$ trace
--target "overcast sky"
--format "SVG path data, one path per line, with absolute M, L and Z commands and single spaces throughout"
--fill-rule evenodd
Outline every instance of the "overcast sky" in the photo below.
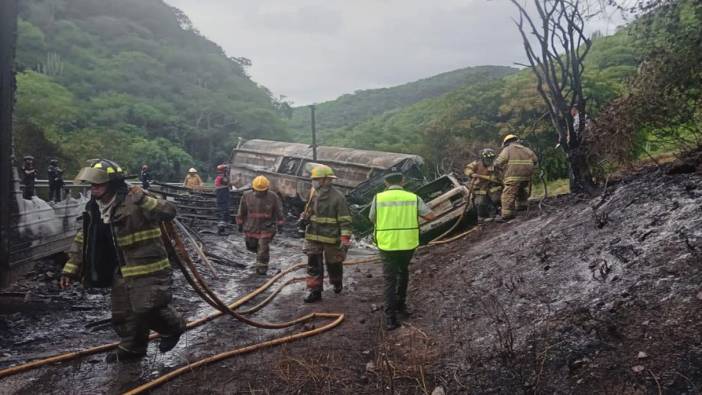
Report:
M 468 66 L 492 64 L 508 65 L 525 60 L 518 33 L 511 19 L 516 13 L 514 7 L 505 0 L 190 0 L 165 0 L 170 4 L 184 11 L 203 35 L 223 47 L 229 56 L 250 58 L 254 64 L 248 70 L 254 80 L 270 89 L 276 95 L 284 95 L 298 105 L 322 102 L 356 90 L 393 86 Z M 596 28 L 606 33 L 613 33 L 618 22 L 598 21 Z

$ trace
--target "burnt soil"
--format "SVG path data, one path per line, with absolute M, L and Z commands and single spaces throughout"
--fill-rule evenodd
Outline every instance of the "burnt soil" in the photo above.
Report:
M 669 168 L 648 168 L 622 178 L 595 197 L 567 195 L 532 203 L 528 211 L 507 224 L 488 223 L 456 241 L 420 250 L 411 267 L 409 303 L 414 313 L 399 329 L 387 333 L 382 326 L 382 272 L 379 264 L 362 264 L 345 267 L 345 290 L 338 296 L 328 288 L 321 303 L 304 305 L 304 284 L 292 284 L 254 318 L 281 322 L 314 311 L 345 313 L 345 320 L 339 327 L 317 336 L 199 368 L 156 389 L 153 393 L 350 394 L 430 393 L 439 385 L 448 393 L 682 393 L 697 394 L 702 388 L 702 173 L 669 174 Z M 18 312 L 0 314 L 0 368 L 45 355 L 101 344 L 117 339 L 109 326 L 85 327 L 109 316 L 109 293 L 75 288 L 60 293 L 55 287 L 57 264 L 45 262 L 7 292 L 26 301 Z M 119 393 L 198 358 L 295 332 L 252 329 L 225 317 L 189 332 L 174 351 L 160 355 L 153 344 L 147 358 L 137 364 L 106 365 L 103 353 L 0 380 L 0 393 Z M 234 300 L 263 282 L 249 267 L 216 261 L 217 279 L 203 268 L 202 272 L 225 300 Z M 208 249 L 235 261 L 250 264 L 254 257 L 244 251 L 240 234 L 220 238 L 206 231 L 200 232 Z M 273 245 L 272 272 L 303 260 L 300 240 L 281 235 Z M 191 319 L 212 311 L 189 291 L 180 274 L 176 274 L 175 307 Z M 359 246 L 354 253 L 361 257 L 373 251 Z

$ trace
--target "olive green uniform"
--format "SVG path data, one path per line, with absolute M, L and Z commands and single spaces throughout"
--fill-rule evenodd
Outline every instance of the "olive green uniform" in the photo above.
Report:
M 518 143 L 511 143 L 501 151 L 494 163 L 495 168 L 502 169 L 503 179 L 503 189 L 501 198 L 502 202 L 502 218 L 507 219 L 514 217 L 516 210 L 526 209 L 529 195 L 529 188 L 536 163 L 538 162 L 538 158 L 532 150 Z
M 176 212 L 175 208 L 171 203 L 155 198 L 138 190 L 131 191 L 123 198 L 118 200 L 111 209 L 111 215 L 108 223 L 118 266 L 112 281 L 112 323 L 115 330 L 121 338 L 119 348 L 126 352 L 134 354 L 145 354 L 148 344 L 149 331 L 154 330 L 164 337 L 180 335 L 185 329 L 185 321 L 170 305 L 172 297 L 172 278 L 169 260 L 161 237 L 160 222 L 175 218 Z M 83 230 L 78 233 L 69 252 L 69 260 L 64 267 L 63 275 L 82 280 L 86 284 L 90 275 L 87 263 L 90 242 L 96 249 L 105 248 L 104 244 L 95 246 L 94 233 L 89 232 L 97 221 L 103 221 L 97 209 L 97 203 L 92 199 L 86 206 L 84 225 Z M 94 265 L 105 264 L 104 260 L 92 264 Z
M 275 192 L 265 191 L 258 192 L 254 191 L 248 191 L 242 197 L 236 218 L 237 224 L 242 225 L 245 235 L 245 239 L 247 249 L 257 254 L 256 266 L 257 270 L 263 271 L 267 271 L 270 258 L 270 244 L 277 231 L 278 227 L 284 224 L 284 217 L 281 200 Z
M 352 218 L 344 195 L 332 186 L 324 186 L 314 192 L 305 210 L 305 218 L 310 221 L 306 228 L 303 251 L 308 255 L 307 288 L 313 291 L 319 291 L 323 290 L 324 264 L 326 265 L 330 283 L 336 287 L 341 287 L 343 278 L 343 262 L 346 256 L 347 249 L 341 245 L 341 236 L 352 236 Z

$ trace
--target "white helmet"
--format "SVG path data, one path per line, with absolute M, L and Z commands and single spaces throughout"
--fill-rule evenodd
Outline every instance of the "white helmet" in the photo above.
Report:
M 191 168 L 187 171 L 190 173 L 197 173 L 197 170 L 195 168 Z

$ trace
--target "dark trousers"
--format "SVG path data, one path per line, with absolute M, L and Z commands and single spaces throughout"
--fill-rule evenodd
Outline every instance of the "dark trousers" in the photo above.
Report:
M 182 333 L 185 329 L 185 319 L 170 306 L 172 281 L 170 272 L 162 272 L 138 278 L 126 280 L 120 277 L 115 279 L 112 290 L 112 323 L 113 327 L 121 339 L 119 346 L 122 350 L 137 354 L 145 354 L 147 349 L 149 333 L 152 329 L 164 336 L 173 336 Z
M 49 199 L 50 201 L 59 202 L 61 201 L 61 192 L 62 186 L 59 184 L 51 184 L 50 182 L 49 191 Z
M 387 316 L 395 316 L 400 307 L 405 306 L 409 276 L 409 272 L 408 267 L 415 250 L 391 251 L 385 251 L 381 250 L 380 254 L 383 264 L 384 290 L 384 311 Z

